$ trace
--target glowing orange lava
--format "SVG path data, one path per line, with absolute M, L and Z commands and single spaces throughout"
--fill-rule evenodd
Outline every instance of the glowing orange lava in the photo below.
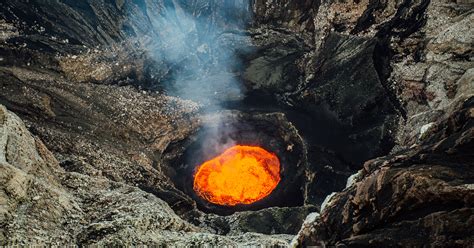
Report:
M 239 204 L 251 204 L 269 195 L 276 187 L 280 180 L 280 162 L 276 155 L 271 153 L 260 147 L 246 146 L 237 145 L 230 148 L 225 151 L 220 155 L 206 162 L 199 166 L 195 175 L 193 187 L 197 194 L 208 201 L 220 205 L 233 206 Z

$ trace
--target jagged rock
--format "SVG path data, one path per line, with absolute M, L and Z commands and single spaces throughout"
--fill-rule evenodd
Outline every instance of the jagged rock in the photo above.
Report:
M 257 0 L 252 2 L 252 6 L 255 17 L 255 21 L 260 24 L 277 26 L 292 29 L 296 31 L 310 31 L 314 30 L 314 21 L 312 17 L 317 13 L 318 4 L 313 1 L 301 1 L 297 2 L 289 1 L 279 1 Z
M 0 111 L 3 121 L 0 127 L 0 179 L 1 183 L 0 194 L 0 207 L 1 245 L 19 245 L 23 244 L 50 245 L 54 244 L 99 245 L 135 245 L 139 244 L 158 245 L 171 244 L 188 245 L 211 244 L 209 245 L 248 244 L 286 245 L 292 237 L 288 235 L 265 236 L 249 233 L 244 235 L 238 234 L 221 237 L 204 231 L 180 218 L 165 202 L 154 195 L 124 184 L 111 181 L 103 177 L 91 177 L 73 172 L 66 172 L 60 167 L 58 162 L 38 138 L 32 136 L 18 117 L 0 105 Z
M 374 247 L 385 246 L 421 246 L 427 244 L 437 247 L 448 246 L 468 247 L 474 245 L 473 234 L 474 191 L 472 185 L 474 174 L 473 166 L 474 156 L 474 134 L 473 97 L 458 104 L 458 110 L 435 123 L 427 138 L 419 145 L 391 155 L 366 162 L 356 181 L 342 192 L 334 195 L 329 204 L 321 213 L 321 218 L 313 221 L 309 228 L 299 234 L 298 239 L 302 245 L 344 245 L 348 246 L 367 245 Z
M 261 0 L 251 1 L 158 0 L 154 1 L 19 1 L 5 2 L 0 9 L 0 102 L 25 120 L 28 131 L 16 116 L 0 107 L 0 245 L 9 242 L 24 244 L 131 245 L 138 244 L 205 245 L 287 245 L 292 239 L 294 244 L 365 246 L 472 246 L 472 98 L 473 92 L 472 34 L 473 4 L 469 1 L 434 0 L 286 1 Z M 230 216 L 213 216 L 197 209 L 195 201 L 175 186 L 163 158 L 177 156 L 179 149 L 169 149 L 190 137 L 201 128 L 204 111 L 219 111 L 223 107 L 256 114 L 275 112 L 283 114 L 307 143 L 308 165 L 305 171 L 303 206 L 234 213 Z M 176 81 L 176 74 L 197 81 L 200 86 L 184 92 L 193 102 L 165 95 L 177 93 L 188 81 Z M 319 216 L 311 214 L 296 237 L 292 237 L 306 214 L 320 206 L 328 194 L 334 191 Z M 166 56 L 167 44 L 182 49 L 177 60 Z M 190 39 L 182 44 L 171 38 L 170 29 Z M 179 28 L 192 16 L 200 20 L 188 29 Z M 237 62 L 224 71 L 229 50 Z M 365 167 L 346 185 L 346 179 L 361 169 L 366 159 Z M 234 80 L 243 81 L 242 85 L 228 90 Z M 216 46 L 209 46 L 209 37 L 218 41 Z M 207 108 L 218 103 L 217 109 Z M 221 83 L 207 85 L 209 81 Z

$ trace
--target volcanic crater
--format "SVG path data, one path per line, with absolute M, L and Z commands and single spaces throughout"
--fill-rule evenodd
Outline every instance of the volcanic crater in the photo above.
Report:
M 170 147 L 169 154 L 177 154 L 167 159 L 169 175 L 175 183 L 176 187 L 192 197 L 196 201 L 198 208 L 204 211 L 227 215 L 239 211 L 256 210 L 268 207 L 277 206 L 283 207 L 302 206 L 304 202 L 304 193 L 303 186 L 305 170 L 307 169 L 306 146 L 296 129 L 285 117 L 282 113 L 258 114 L 246 114 L 239 111 L 226 111 L 222 113 L 210 115 L 203 120 L 202 127 L 198 131 L 184 140 Z M 244 145 L 260 147 L 275 154 L 279 158 L 281 180 L 271 194 L 263 199 L 251 204 L 241 204 L 234 206 L 224 206 L 210 203 L 198 196 L 193 188 L 194 177 L 198 166 L 222 153 L 226 149 L 235 145 Z M 214 121 L 219 118 L 223 121 Z
M 109 0 L 57 1 L 19 0 L 3 2 L 0 7 L 0 246 L 18 245 L 117 246 L 152 245 L 162 246 L 381 247 L 473 247 L 474 183 L 473 127 L 474 107 L 473 34 L 474 6 L 470 1 L 430 0 L 363 1 L 173 0 Z M 250 163 L 227 170 L 224 179 L 209 176 L 227 166 L 227 151 Z M 246 181 L 229 175 L 242 169 L 252 178 Z M 251 173 L 265 172 L 262 177 Z

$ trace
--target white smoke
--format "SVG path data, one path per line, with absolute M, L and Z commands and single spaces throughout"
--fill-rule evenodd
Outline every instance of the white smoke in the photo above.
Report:
M 252 12 L 250 0 L 143 0 L 140 4 L 134 0 L 129 9 L 130 29 L 137 37 L 144 36 L 141 45 L 155 64 L 151 74 L 155 76 L 156 82 L 167 94 L 200 103 L 204 112 L 214 113 L 203 126 L 206 134 L 202 141 L 200 152 L 205 157 L 225 149 L 237 143 L 231 138 L 234 128 L 224 114 L 218 114 L 223 108 L 221 103 L 241 101 L 245 92 L 239 78 L 242 66 L 238 53 L 248 53 L 252 43 L 246 31 L 247 25 L 251 23 Z
M 239 81 L 239 72 L 240 62 L 235 52 L 247 49 L 248 39 L 243 31 L 250 21 L 251 11 L 248 0 L 230 0 L 216 1 L 183 1 L 184 3 L 177 1 L 165 1 L 159 12 L 155 13 L 146 12 L 148 17 L 137 22 L 145 20 L 151 24 L 152 29 L 147 34 L 152 41 L 145 45 L 147 52 L 156 63 L 166 68 L 157 70 L 161 74 L 159 84 L 168 94 L 195 101 L 207 105 L 211 108 L 218 108 L 219 102 L 226 101 L 236 101 L 242 98 L 243 88 Z

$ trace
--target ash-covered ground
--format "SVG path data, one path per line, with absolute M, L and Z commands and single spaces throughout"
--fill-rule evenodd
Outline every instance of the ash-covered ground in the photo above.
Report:
M 156 245 L 273 246 L 472 247 L 474 243 L 474 121 L 474 71 L 473 66 L 474 10 L 472 1 L 431 0 L 289 1 L 251 0 L 202 1 L 134 0 L 33 1 L 19 0 L 0 4 L 0 245 Z M 223 147 L 242 142 L 255 142 L 276 152 L 283 165 L 281 184 L 265 202 L 249 207 L 220 209 L 203 203 L 187 189 L 194 162 Z

